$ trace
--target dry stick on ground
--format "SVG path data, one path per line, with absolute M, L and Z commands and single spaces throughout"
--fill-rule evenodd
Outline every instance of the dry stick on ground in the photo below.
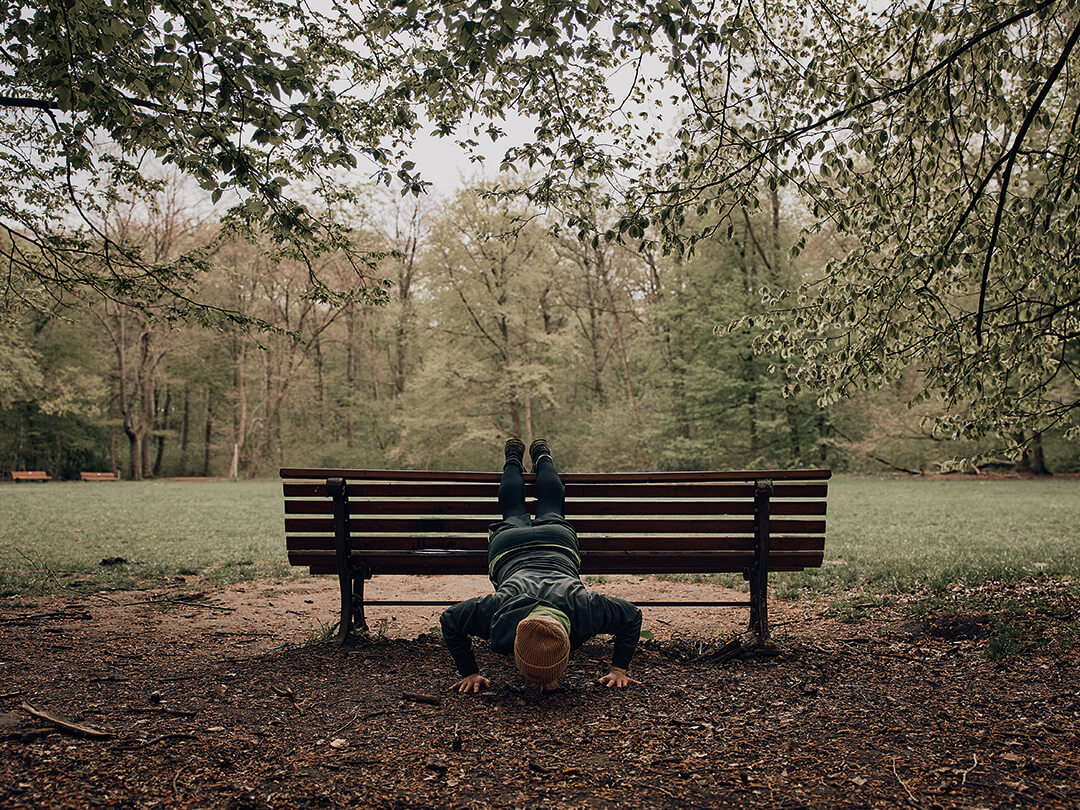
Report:
M 191 717 L 196 716 L 199 712 L 192 710 L 184 710 L 174 709 L 167 707 L 138 707 L 128 706 L 125 710 L 135 713 L 158 713 L 182 717 Z
M 75 722 L 32 706 L 23 701 L 21 708 L 33 716 L 47 721 L 53 724 L 63 731 L 99 739 L 112 738 L 116 735 L 111 732 Z
M 185 599 L 175 598 L 177 599 L 147 600 L 148 603 L 159 604 L 163 602 L 174 604 L 181 604 L 206 609 L 227 612 L 234 612 L 236 608 L 213 605 Z
M 179 768 L 172 781 L 172 786 L 174 794 L 178 800 L 182 797 L 178 788 L 178 779 L 183 772 L 189 765 L 185 764 Z
M 195 734 L 180 732 L 173 732 L 160 735 L 157 737 L 147 741 L 139 747 L 149 747 L 163 741 L 181 739 L 196 739 Z
M 98 598 L 116 605 L 123 605 L 117 600 L 97 593 L 84 594 L 69 586 L 63 584 L 47 564 L 42 561 L 36 561 L 30 556 L 17 547 L 13 546 L 11 547 L 28 562 L 32 565 L 40 566 L 53 580 L 59 588 L 75 593 L 82 597 Z
M 0 624 L 25 624 L 36 621 L 42 621 L 50 619 L 61 620 L 91 619 L 92 615 L 84 609 L 79 612 L 74 612 L 56 611 L 44 613 L 23 614 L 5 617 L 0 617 Z
M 921 804 L 915 795 L 904 781 L 904 780 L 899 777 L 896 767 L 895 757 L 892 762 L 892 769 L 894 776 L 902 787 L 904 788 L 913 803 L 917 804 Z
M 968 776 L 978 765 L 978 761 L 977 756 L 973 753 L 973 765 L 968 769 L 964 771 L 962 776 L 961 787 L 965 787 Z
M 365 721 L 378 716 L 390 714 L 390 709 L 385 709 L 369 712 L 361 716 L 359 710 L 349 721 L 339 728 L 334 731 L 330 736 L 336 736 L 349 728 L 358 721 Z
M 441 698 L 437 696 L 419 693 L 407 692 L 408 691 L 401 693 L 404 700 L 423 703 L 437 706 L 441 704 Z

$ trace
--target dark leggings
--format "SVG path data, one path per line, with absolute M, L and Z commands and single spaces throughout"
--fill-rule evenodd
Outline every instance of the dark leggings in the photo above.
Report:
M 564 518 L 564 496 L 565 490 L 551 458 L 544 456 L 536 467 L 537 518 L 553 514 Z M 504 520 L 513 517 L 529 517 L 525 502 L 525 489 L 522 466 L 513 462 L 507 462 L 504 467 L 498 494 L 500 506 Z

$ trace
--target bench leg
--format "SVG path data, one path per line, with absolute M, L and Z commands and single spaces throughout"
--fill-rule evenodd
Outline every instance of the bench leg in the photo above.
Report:
M 354 629 L 363 632 L 368 631 L 364 607 L 364 582 L 369 575 L 366 569 L 353 571 L 350 578 L 340 580 L 341 586 L 341 611 L 337 639 L 338 644 L 344 644 Z
M 344 644 L 351 632 L 353 615 L 352 611 L 353 605 L 352 594 L 347 577 L 339 580 L 341 600 L 340 609 L 340 614 L 337 639 L 337 644 Z
M 750 595 L 750 631 L 757 636 L 759 645 L 764 646 L 770 644 L 770 635 L 768 619 L 767 596 L 770 546 L 770 503 L 773 487 L 771 480 L 757 480 L 755 484 L 755 566 L 749 571 Z
M 365 568 L 355 573 L 353 581 L 352 608 L 353 622 L 355 629 L 365 632 L 368 630 L 365 613 L 364 604 L 364 582 L 370 576 Z
M 750 575 L 750 615 L 749 630 L 756 635 L 761 645 L 767 644 L 770 640 L 770 634 L 768 618 L 767 597 L 767 570 L 751 570 Z

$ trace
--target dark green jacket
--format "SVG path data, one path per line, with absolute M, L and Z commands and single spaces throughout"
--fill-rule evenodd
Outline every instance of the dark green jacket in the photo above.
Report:
M 612 665 L 627 669 L 640 636 L 641 610 L 627 601 L 588 591 L 577 576 L 570 574 L 566 563 L 560 564 L 556 558 L 565 556 L 556 552 L 550 556 L 532 553 L 501 582 L 494 594 L 470 599 L 457 604 L 445 611 L 441 618 L 442 635 L 462 677 L 479 672 L 469 636 L 490 639 L 492 651 L 502 654 L 512 654 L 517 625 L 538 604 L 559 609 L 569 617 L 571 626 L 570 641 L 572 651 L 597 633 L 615 635 Z

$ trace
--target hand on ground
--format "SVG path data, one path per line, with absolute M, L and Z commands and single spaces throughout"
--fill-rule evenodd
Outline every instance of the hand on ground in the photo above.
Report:
M 625 670 L 617 667 L 612 666 L 607 674 L 599 678 L 598 682 L 608 687 L 624 688 L 632 684 L 641 685 L 640 681 L 630 678 Z
M 457 691 L 462 693 L 479 692 L 483 689 L 491 687 L 491 681 L 478 673 L 474 673 L 461 679 L 450 687 L 449 691 Z

